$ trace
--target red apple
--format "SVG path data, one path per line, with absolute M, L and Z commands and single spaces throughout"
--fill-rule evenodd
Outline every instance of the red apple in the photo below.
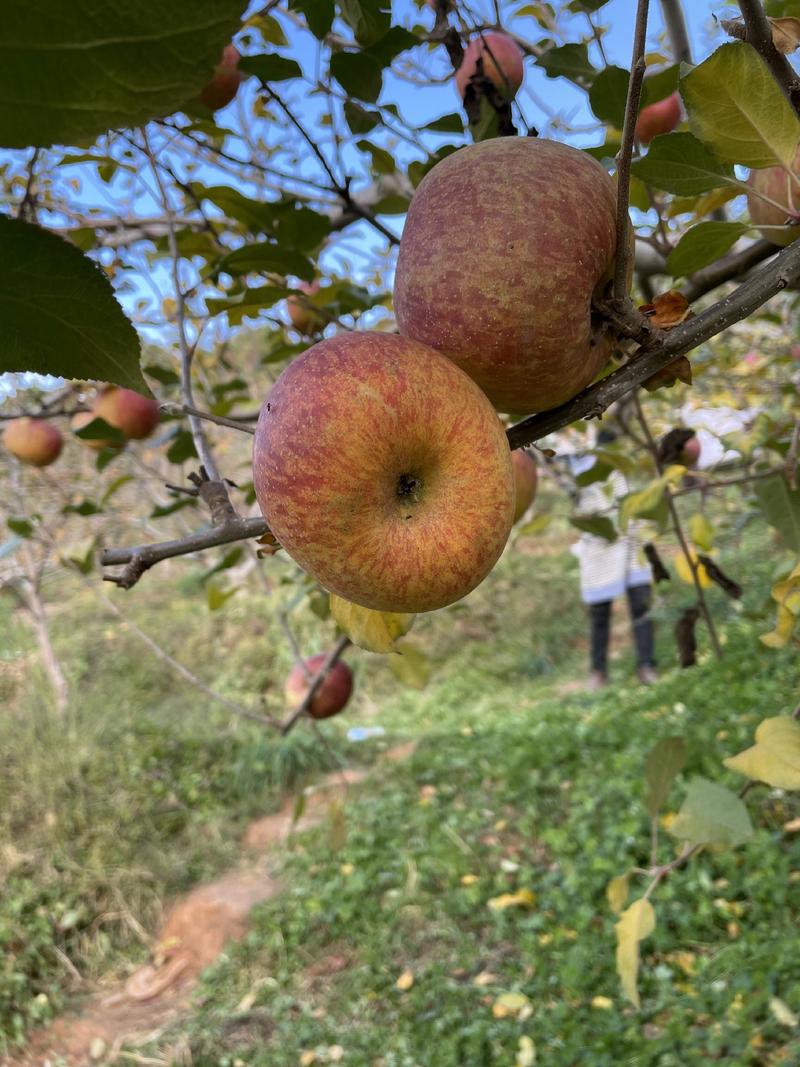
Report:
M 400 333 L 443 352 L 471 376 L 502 412 L 524 413 L 549 409 L 574 397 L 603 368 L 614 345 L 608 331 L 598 339 L 592 324 L 592 298 L 603 291 L 614 267 L 616 196 L 614 183 L 602 166 L 585 152 L 544 138 L 504 137 L 464 147 L 439 163 L 424 178 L 413 197 L 403 232 L 395 278 L 394 305 Z
M 3 432 L 3 442 L 8 451 L 22 462 L 38 467 L 46 467 L 57 459 L 63 447 L 63 438 L 61 432 L 54 426 L 45 420 L 25 416 L 9 421 Z
M 269 527 L 284 549 L 325 588 L 357 604 L 382 611 L 414 613 L 440 608 L 461 598 L 481 582 L 497 560 L 510 532 L 514 507 L 511 457 L 504 429 L 483 393 L 450 361 L 415 341 L 383 333 L 349 332 L 319 342 L 293 361 L 277 380 L 261 410 L 254 441 L 253 470 L 257 500 Z
M 792 174 L 781 167 L 772 167 L 751 171 L 747 183 L 752 191 L 747 195 L 748 208 L 752 222 L 758 226 L 784 226 L 784 230 L 766 230 L 761 233 L 769 241 L 779 246 L 787 246 L 800 235 L 800 225 L 785 226 L 787 219 L 800 216 L 800 145 L 794 157 Z M 765 202 L 761 196 L 765 196 L 776 203 Z
M 341 660 L 337 660 L 320 685 L 311 701 L 308 711 L 314 719 L 323 719 L 335 715 L 345 707 L 351 695 L 353 684 L 352 670 Z M 322 667 L 327 657 L 324 652 L 305 659 L 304 665 L 296 664 L 288 676 L 285 687 L 286 703 L 292 708 L 298 707 L 308 691 L 308 677 L 313 678 Z
M 455 74 L 456 85 L 461 98 L 465 97 L 467 86 L 477 71 L 479 58 L 482 61 L 482 73 L 502 93 L 508 98 L 513 98 L 521 86 L 524 76 L 522 51 L 513 39 L 502 33 L 488 32 L 473 39 L 466 48 L 461 64 Z
M 294 328 L 303 336 L 309 336 L 320 332 L 325 324 L 325 316 L 309 302 L 295 295 L 287 297 L 286 305 L 290 320 Z M 319 292 L 320 287 L 319 280 L 311 283 L 300 282 L 296 288 L 309 295 Z
M 129 439 L 139 440 L 150 436 L 159 422 L 160 414 L 158 402 L 135 391 L 114 386 L 106 386 L 93 405 L 93 416 L 101 418 L 118 429 Z
M 695 435 L 686 440 L 681 453 L 681 463 L 688 468 L 696 465 L 699 459 L 701 452 L 701 444 L 697 436 Z
M 635 135 L 639 142 L 646 145 L 650 143 L 656 136 L 672 132 L 681 120 L 682 112 L 680 95 L 675 92 L 658 102 L 643 107 L 638 116 L 635 129 Z
M 212 111 L 218 110 L 228 105 L 236 96 L 242 77 L 238 69 L 240 54 L 234 45 L 228 43 L 223 50 L 221 62 L 217 66 L 210 82 L 205 85 L 201 91 L 200 96 L 202 103 Z
M 512 452 L 512 461 L 515 485 L 515 508 L 513 522 L 519 521 L 533 502 L 537 491 L 538 475 L 537 465 L 531 454 L 521 449 L 517 449 Z

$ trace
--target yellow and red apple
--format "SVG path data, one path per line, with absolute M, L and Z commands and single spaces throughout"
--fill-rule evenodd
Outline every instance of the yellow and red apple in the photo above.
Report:
M 92 416 L 101 418 L 110 425 L 120 430 L 127 439 L 141 440 L 151 435 L 159 422 L 160 414 L 158 402 L 135 391 L 111 385 L 104 388 L 93 405 Z
M 524 75 L 522 51 L 513 39 L 503 33 L 487 32 L 473 39 L 466 48 L 461 64 L 455 74 L 456 86 L 461 97 L 465 97 L 468 84 L 478 71 L 478 64 L 481 60 L 483 76 L 493 84 L 497 90 L 509 99 L 514 98 L 522 83 Z
M 228 105 L 235 97 L 243 77 L 238 69 L 240 54 L 234 44 L 227 44 L 223 50 L 221 61 L 216 67 L 212 78 L 203 88 L 200 93 L 200 98 L 203 104 L 212 111 L 218 110 Z
M 351 332 L 321 341 L 293 361 L 274 384 L 260 414 L 254 441 L 253 468 L 256 497 L 269 527 L 286 552 L 327 589 L 359 605 L 383 611 L 412 613 L 440 608 L 463 597 L 482 581 L 502 552 L 510 531 L 514 510 L 514 485 L 511 455 L 504 429 L 486 397 L 454 363 L 414 340 L 375 332 Z
M 615 260 L 616 191 L 610 176 L 596 160 L 576 148 L 540 138 L 504 137 L 464 147 L 437 164 L 423 179 L 411 202 L 402 237 L 395 279 L 394 303 L 400 334 L 443 352 L 471 376 L 501 412 L 524 413 L 549 409 L 574 397 L 604 367 L 614 343 L 609 332 L 597 333 L 592 320 L 592 298 L 603 294 Z
M 531 454 L 522 449 L 517 449 L 511 453 L 515 485 L 515 508 L 513 522 L 518 522 L 527 511 L 535 498 L 538 482 L 538 472 L 537 465 Z
M 635 128 L 635 136 L 640 143 L 648 145 L 656 136 L 672 132 L 680 122 L 682 113 L 680 95 L 675 92 L 665 98 L 642 108 L 638 116 Z
M 8 422 L 3 432 L 3 443 L 7 450 L 23 463 L 42 468 L 54 462 L 60 454 L 63 446 L 63 438 L 61 432 L 47 420 L 24 416 Z
M 800 218 L 800 146 L 794 157 L 792 173 L 779 166 L 752 170 L 747 183 L 751 190 L 746 197 L 751 221 L 757 226 L 784 227 L 783 230 L 770 229 L 762 231 L 764 238 L 779 246 L 787 246 L 800 235 L 800 225 L 785 225 L 789 219 Z

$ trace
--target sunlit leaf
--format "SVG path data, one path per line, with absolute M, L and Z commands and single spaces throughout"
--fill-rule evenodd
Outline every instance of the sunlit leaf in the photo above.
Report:
M 755 730 L 755 745 L 723 761 L 725 766 L 754 780 L 764 782 L 773 787 L 793 790 L 800 789 L 800 722 L 788 716 L 779 716 L 763 720 Z
M 431 672 L 431 664 L 429 658 L 423 651 L 410 641 L 399 639 L 394 642 L 393 652 L 388 661 L 389 667 L 397 679 L 409 687 L 420 690 L 424 689 L 429 680 Z
M 732 166 L 720 162 L 705 145 L 690 133 L 678 132 L 654 137 L 646 156 L 632 164 L 632 172 L 641 180 L 657 189 L 681 196 L 693 196 L 736 182 Z
M 616 915 L 621 913 L 628 899 L 629 891 L 630 876 L 627 871 L 625 874 L 617 876 L 611 879 L 606 888 L 606 896 L 610 908 Z
M 688 585 L 694 585 L 694 580 L 692 566 L 683 551 L 680 551 L 675 558 L 674 563 L 676 572 L 681 581 Z M 713 583 L 710 578 L 704 565 L 698 561 L 697 554 L 694 549 L 690 547 L 689 551 L 691 559 L 695 564 L 695 570 L 700 587 L 704 589 L 710 588 Z
M 706 516 L 701 512 L 697 512 L 690 517 L 687 524 L 689 535 L 693 543 L 699 548 L 707 552 L 711 550 L 713 546 L 714 536 L 714 528 Z
M 330 594 L 330 602 L 331 614 L 339 626 L 354 644 L 369 651 L 380 653 L 394 652 L 396 640 L 410 631 L 416 615 L 375 611 L 352 603 L 334 594 Z
M 637 981 L 640 958 L 639 944 L 655 930 L 656 919 L 654 909 L 648 900 L 641 898 L 633 903 L 621 916 L 615 927 L 617 941 L 616 956 L 616 965 L 623 989 L 626 995 L 636 1008 L 641 1007 Z
M 722 45 L 703 62 L 684 73 L 680 80 L 680 90 L 688 112 L 691 130 L 724 162 L 760 168 L 781 164 L 790 168 L 800 139 L 800 121 L 766 65 L 754 48 L 742 41 Z

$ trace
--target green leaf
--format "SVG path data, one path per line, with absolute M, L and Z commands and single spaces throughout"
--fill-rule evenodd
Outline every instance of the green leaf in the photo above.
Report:
M 800 489 L 792 490 L 781 473 L 774 477 L 759 480 L 754 483 L 754 490 L 763 515 L 767 522 L 778 531 L 784 544 L 796 554 L 800 556 Z
M 680 64 L 674 64 L 664 70 L 654 74 L 649 74 L 644 78 L 640 108 L 657 102 L 669 96 L 677 90 L 680 71 Z
M 223 298 L 206 298 L 206 304 L 209 314 L 215 315 L 227 312 L 230 325 L 240 325 L 244 317 L 256 317 L 264 310 L 272 307 L 287 294 L 283 287 L 267 285 L 257 287 L 247 288 L 242 292 L 235 295 Z
M 77 569 L 80 573 L 87 574 L 93 569 L 96 544 L 96 539 L 93 537 L 76 543 L 65 546 L 59 551 L 59 557 L 64 565 Z
M 368 55 L 384 67 L 388 66 L 396 56 L 402 52 L 419 44 L 421 40 L 413 33 L 398 25 L 392 27 L 383 36 L 368 47 L 363 53 Z M 393 110 L 392 105 L 388 104 L 387 110 Z
M 741 235 L 747 232 L 748 227 L 742 223 L 709 221 L 699 223 L 684 233 L 677 245 L 668 256 L 667 263 L 668 270 L 675 277 L 687 276 L 714 261 L 726 253 Z
M 588 56 L 588 49 L 586 44 L 571 43 L 549 49 L 536 59 L 536 64 L 544 69 L 548 77 L 555 78 L 562 76 L 584 88 L 588 88 L 598 73 L 591 63 Z
M 139 368 L 139 339 L 117 302 L 112 287 L 101 269 L 68 242 L 37 226 L 0 215 L 0 320 L 3 324 L 0 345 L 0 371 L 32 371 L 69 378 L 108 382 L 151 395 Z
M 157 381 L 166 386 L 177 385 L 181 382 L 178 374 L 170 369 L 151 364 L 142 368 L 144 374 L 155 379 Z
M 330 71 L 348 95 L 372 103 L 376 102 L 381 92 L 383 80 L 383 64 L 367 52 L 340 52 L 333 55 L 330 61 Z
M 295 60 L 286 58 L 276 53 L 244 57 L 239 61 L 238 68 L 243 74 L 255 76 L 263 82 L 268 83 L 302 77 L 302 70 Z
M 598 119 L 619 129 L 622 129 L 629 79 L 629 70 L 611 65 L 604 68 L 595 78 L 589 91 L 589 102 L 593 112 Z
M 122 431 L 110 424 L 100 417 L 95 417 L 88 423 L 78 429 L 73 430 L 74 435 L 82 440 L 96 441 L 100 440 L 109 442 L 111 446 L 121 446 L 125 444 L 126 438 Z
M 582 531 L 603 539 L 611 543 L 617 540 L 618 536 L 617 531 L 612 520 L 606 516 L 594 515 L 572 515 L 569 520 L 572 525 Z
M 627 530 L 630 520 L 635 517 L 653 519 L 661 523 L 667 506 L 664 495 L 667 484 L 666 477 L 660 477 L 653 481 L 641 491 L 629 494 L 623 499 L 620 505 L 620 525 L 623 530 Z
M 188 497 L 183 497 L 170 504 L 166 505 L 159 505 L 154 508 L 150 514 L 150 518 L 155 519 L 165 517 L 173 514 L 188 507 L 196 507 L 196 499 Z
M 102 513 L 104 509 L 90 500 L 84 500 L 76 505 L 70 504 L 65 506 L 62 510 L 63 515 L 72 513 L 84 516 L 89 516 Z
M 389 152 L 384 149 L 374 145 L 368 141 L 363 139 L 356 142 L 356 147 L 372 156 L 372 169 L 379 174 L 392 174 L 396 171 L 396 166 L 394 158 Z
M 35 4 L 15 3 L 4 6 L 0 51 L 0 145 L 12 148 L 86 143 L 111 128 L 129 128 L 173 112 L 197 95 L 212 76 L 224 46 L 239 26 L 244 5 L 242 0 L 195 0 L 191 3 L 166 4 L 159 0 L 139 0 L 134 4 L 104 4 L 91 0 L 71 0 L 66 10 L 62 0 L 39 0 Z
M 431 671 L 430 661 L 426 654 L 409 640 L 396 640 L 393 649 L 395 654 L 391 655 L 388 661 L 390 669 L 397 679 L 407 686 L 419 690 L 424 689 L 430 677 Z
M 171 463 L 180 464 L 191 458 L 197 458 L 197 454 L 191 433 L 187 430 L 180 429 L 177 433 L 166 454 L 167 458 Z
M 368 133 L 381 123 L 381 117 L 378 112 L 363 107 L 355 102 L 348 100 L 344 104 L 344 112 L 345 118 L 353 134 L 358 135 Z
M 439 133 L 460 134 L 464 132 L 464 124 L 462 116 L 456 113 L 452 113 L 443 116 L 430 122 L 425 125 L 424 129 Z
M 669 833 L 680 839 L 693 844 L 716 844 L 735 846 L 749 839 L 754 834 L 749 814 L 743 802 L 730 790 L 707 779 L 698 777 L 690 782 L 686 797 L 679 812 L 669 827 Z
M 305 18 L 309 28 L 316 38 L 322 40 L 330 31 L 335 14 L 334 0 L 290 0 L 289 9 L 300 12 Z
M 659 136 L 653 139 L 646 157 L 632 164 L 632 173 L 641 180 L 657 189 L 681 196 L 694 196 L 735 182 L 736 178 L 732 167 L 719 162 L 703 143 L 690 133 L 679 132 Z
M 106 490 L 101 499 L 102 504 L 106 504 L 111 498 L 121 487 L 129 482 L 134 480 L 134 475 L 127 474 L 118 477 L 113 481 Z
M 311 282 L 315 275 L 314 265 L 308 258 L 300 253 L 267 241 L 263 241 L 244 245 L 222 257 L 215 267 L 215 272 L 224 272 L 234 275 L 243 275 L 253 273 L 275 273 L 283 275 L 290 274 Z
M 28 538 L 34 533 L 34 526 L 28 519 L 14 518 L 7 518 L 7 525 L 11 531 L 23 538 Z
M 655 818 L 668 796 L 672 784 L 675 778 L 685 765 L 687 756 L 685 743 L 682 737 L 673 736 L 660 739 L 647 755 L 645 765 L 645 776 L 646 790 L 644 804 L 651 818 Z
M 369 46 L 383 36 L 389 30 L 391 22 L 391 6 L 389 0 L 339 0 L 339 6 L 343 19 L 350 27 L 359 43 L 365 46 Z
M 234 587 L 230 589 L 224 590 L 212 583 L 206 587 L 208 607 L 211 612 L 221 609 L 228 600 L 238 591 L 238 587 Z
M 689 116 L 690 128 L 722 161 L 760 168 L 781 164 L 790 168 L 800 139 L 800 121 L 764 62 L 754 48 L 743 42 L 731 42 L 723 45 L 702 63 L 682 74 L 680 88 Z

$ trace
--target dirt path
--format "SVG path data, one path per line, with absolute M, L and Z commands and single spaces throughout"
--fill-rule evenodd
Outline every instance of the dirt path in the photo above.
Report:
M 200 973 L 222 953 L 226 942 L 240 940 L 246 932 L 252 907 L 279 894 L 281 885 L 269 870 L 269 858 L 291 835 L 321 823 L 333 803 L 339 802 L 349 787 L 362 781 L 368 771 L 347 770 L 331 774 L 305 790 L 302 817 L 295 823 L 296 797 L 288 797 L 279 811 L 251 823 L 242 838 L 242 862 L 211 883 L 197 887 L 173 904 L 155 941 L 149 962 L 138 969 L 122 984 L 100 990 L 87 1001 L 80 1015 L 59 1018 L 46 1028 L 33 1034 L 24 1053 L 3 1059 L 1 1067 L 91 1067 L 113 1062 L 123 1045 L 143 1042 L 185 1013 Z M 390 748 L 380 759 L 399 762 L 412 754 L 414 742 Z

